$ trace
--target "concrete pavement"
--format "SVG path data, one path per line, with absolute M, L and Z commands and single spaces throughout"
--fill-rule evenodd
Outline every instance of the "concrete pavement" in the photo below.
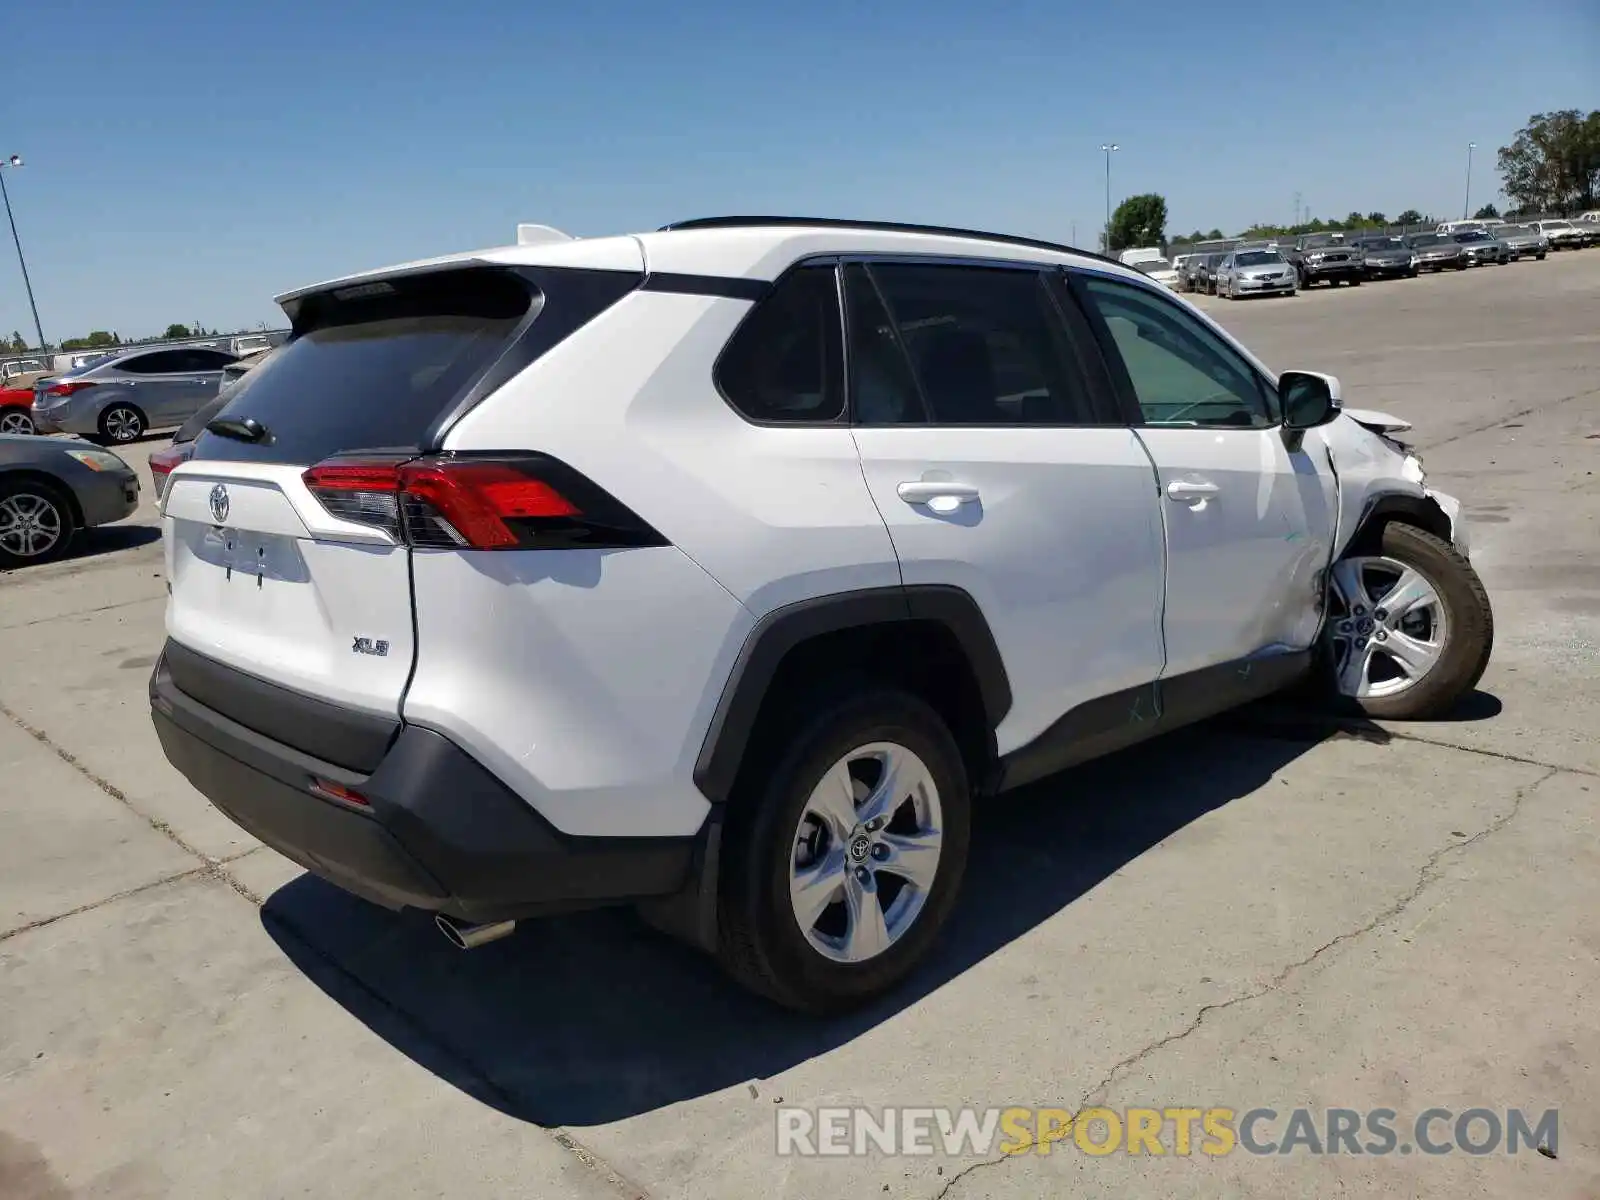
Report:
M 1006 798 L 978 819 L 968 889 L 942 953 L 900 996 L 841 1023 L 804 1022 L 737 993 L 710 964 L 614 912 L 527 924 L 511 939 L 462 956 L 422 921 L 392 917 L 307 877 L 216 814 L 165 762 L 149 729 L 144 690 L 165 596 L 151 512 L 91 536 L 72 561 L 0 577 L 0 1197 L 171 1196 L 919 1197 L 1440 1195 L 1580 1197 L 1600 1193 L 1600 841 L 1595 814 L 1600 788 L 1600 500 L 1592 473 L 1600 467 L 1600 253 L 1267 301 L 1201 301 L 1274 365 L 1335 371 L 1350 403 L 1411 417 L 1434 483 L 1466 499 L 1478 563 L 1496 603 L 1497 650 L 1479 695 L 1455 721 L 1329 734 L 1272 711 L 1226 718 Z M 775 1112 L 786 1105 L 1044 1105 L 1075 1111 L 1087 1105 L 1273 1107 L 1561 1109 L 1559 1155 L 1092 1157 L 1068 1145 L 1017 1156 L 775 1158 Z

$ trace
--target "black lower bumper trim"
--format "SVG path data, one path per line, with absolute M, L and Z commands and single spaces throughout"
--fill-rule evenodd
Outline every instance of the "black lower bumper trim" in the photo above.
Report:
M 390 908 L 415 907 L 474 921 L 506 919 L 671 894 L 684 887 L 695 857 L 697 838 L 624 838 L 576 837 L 560 833 L 463 749 L 435 731 L 405 725 L 374 772 L 364 777 L 272 741 L 202 704 L 175 686 L 163 657 L 151 679 L 152 717 L 166 756 L 214 805 L 267 845 L 342 888 Z M 368 810 L 322 798 L 310 790 L 315 777 L 358 791 L 371 804 Z

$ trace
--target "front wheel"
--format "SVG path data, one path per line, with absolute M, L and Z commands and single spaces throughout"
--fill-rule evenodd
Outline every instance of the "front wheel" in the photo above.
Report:
M 1416 527 L 1390 522 L 1379 539 L 1336 563 L 1331 573 L 1328 614 L 1324 634 L 1325 659 L 1334 694 L 1369 717 L 1405 720 L 1427 720 L 1445 714 L 1477 684 L 1487 665 L 1493 646 L 1493 613 L 1486 590 L 1469 561 L 1450 543 Z
M 36 428 L 29 412 L 19 408 L 9 408 L 0 413 L 0 434 L 25 435 L 32 435 L 36 433 Z
M 1351 277 L 1349 281 L 1352 287 L 1359 287 L 1363 281 L 1360 277 Z
M 58 557 L 65 551 L 71 539 L 74 527 L 71 510 L 65 499 L 53 488 L 32 480 L 7 484 L 0 481 L 0 567 L 16 567 L 46 562 Z
M 925 957 L 954 905 L 965 868 L 970 820 L 969 786 L 959 749 L 945 724 L 925 702 L 911 693 L 868 685 L 815 695 L 794 711 L 813 714 L 730 809 L 724 845 L 719 957 L 738 981 L 784 1006 L 811 1013 L 839 1012 L 867 1002 L 896 986 Z

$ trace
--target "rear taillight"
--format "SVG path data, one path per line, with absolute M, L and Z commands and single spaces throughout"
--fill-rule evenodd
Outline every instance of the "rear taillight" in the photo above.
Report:
M 45 394 L 57 397 L 68 397 L 80 391 L 95 386 L 94 381 L 64 381 L 51 384 L 44 388 Z
M 194 451 L 194 442 L 186 442 L 152 453 L 149 459 L 149 465 L 152 475 L 155 499 L 159 501 L 163 495 L 168 477 L 173 469 L 190 459 Z
M 665 545 L 665 539 L 627 507 L 570 466 L 543 454 L 426 457 L 407 461 L 378 458 L 334 458 L 310 468 L 302 475 L 309 490 L 335 517 L 380 528 L 415 547 L 487 550 L 519 549 L 604 548 Z

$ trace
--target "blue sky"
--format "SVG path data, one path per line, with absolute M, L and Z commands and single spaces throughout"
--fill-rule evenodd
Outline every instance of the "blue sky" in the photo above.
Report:
M 1071 4 L 1048 0 L 737 3 L 551 5 L 532 0 L 289 2 L 47 0 L 10 26 L 7 83 L 0 91 L 0 153 L 25 155 L 26 169 L 6 173 L 47 336 L 53 341 L 101 327 L 141 336 L 177 321 L 228 327 L 278 319 L 272 293 L 352 269 L 508 241 L 518 220 L 550 223 L 582 236 L 649 227 L 686 216 L 755 211 L 868 216 L 977 226 L 1091 244 L 1104 214 L 1103 141 L 1114 139 L 1113 196 L 1157 190 L 1169 198 L 1169 232 L 1292 218 L 1296 191 L 1318 216 L 1412 207 L 1452 216 L 1462 207 L 1466 142 L 1476 141 L 1473 205 L 1495 196 L 1494 153 L 1534 111 L 1600 105 L 1600 7 L 1592 0 L 1327 1 L 1314 7 L 1235 0 Z M 32 331 L 15 257 L 0 246 L 0 329 Z

